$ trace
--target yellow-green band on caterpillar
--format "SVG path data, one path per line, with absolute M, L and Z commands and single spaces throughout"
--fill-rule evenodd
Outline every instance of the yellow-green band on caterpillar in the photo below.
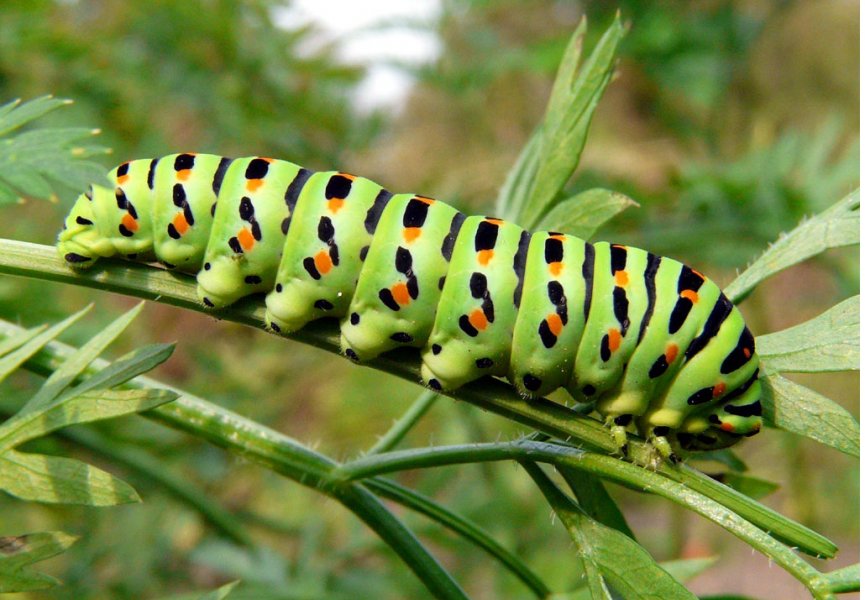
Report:
M 578 238 L 553 232 L 530 232 L 493 217 L 469 217 L 432 198 L 411 194 L 392 194 L 374 182 L 342 172 L 313 172 L 286 161 L 257 157 L 230 159 L 213 155 L 185 153 L 124 163 L 108 174 L 115 188 L 95 186 L 77 199 L 59 236 L 58 252 L 71 267 L 81 270 L 104 256 L 160 262 L 170 268 L 197 274 L 199 297 L 206 306 L 219 309 L 253 293 L 266 292 L 267 327 L 288 334 L 323 316 L 341 320 L 343 353 L 360 362 L 402 345 L 421 348 L 423 382 L 432 388 L 452 390 L 484 375 L 505 376 L 525 398 L 539 397 L 563 386 L 577 401 L 592 403 L 620 439 L 630 426 L 659 447 L 699 450 L 725 447 L 761 429 L 760 394 L 754 340 L 741 315 L 714 283 L 682 263 L 635 248 L 601 242 L 590 244 Z

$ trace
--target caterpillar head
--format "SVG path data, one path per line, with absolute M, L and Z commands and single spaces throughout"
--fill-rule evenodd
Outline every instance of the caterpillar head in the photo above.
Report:
M 759 387 L 756 391 L 757 397 L 753 403 L 745 405 L 748 409 L 742 410 L 741 406 L 729 404 L 719 406 L 712 411 L 704 421 L 710 425 L 702 431 L 691 433 L 684 431 L 679 432 L 676 437 L 680 445 L 684 450 L 695 451 L 705 451 L 725 448 L 734 445 L 745 437 L 749 437 L 756 434 L 761 430 L 762 424 L 759 408 Z M 734 414 L 737 412 L 741 413 L 747 410 L 748 414 Z
M 99 231 L 99 220 L 95 212 L 95 207 L 100 203 L 114 203 L 114 192 L 110 189 L 100 186 L 91 186 L 89 190 L 78 197 L 71 210 L 58 237 L 57 249 L 60 256 L 68 266 L 78 269 L 89 268 L 100 256 L 111 256 L 117 252 L 107 237 Z

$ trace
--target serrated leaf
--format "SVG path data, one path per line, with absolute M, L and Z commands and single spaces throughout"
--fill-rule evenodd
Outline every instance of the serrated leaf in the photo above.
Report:
M 56 109 L 72 103 L 68 100 L 55 98 L 49 95 L 36 98 L 22 103 L 18 100 L 8 103 L 0 109 L 0 136 L 4 136 L 10 132 Z
M 635 201 L 623 194 L 602 188 L 595 188 L 583 192 L 557 203 L 539 222 L 537 229 L 555 231 L 572 235 L 586 240 L 591 238 L 599 227 L 621 212 L 631 206 L 639 206 Z
M 39 410 L 25 413 L 18 413 L 0 425 L 0 451 L 15 447 L 31 439 L 39 437 L 66 426 L 110 418 L 150 409 L 175 399 L 177 394 L 168 390 L 148 389 L 120 390 L 109 390 L 104 389 L 89 391 Z
M 76 504 L 95 506 L 108 506 L 141 501 L 139 497 L 130 485 L 108 473 L 78 460 L 64 457 L 24 453 L 9 450 L 0 455 L 0 489 L 13 496 L 25 500 L 49 503 Z
M 756 341 L 756 348 L 761 360 L 763 372 L 769 374 L 780 372 L 820 372 L 854 370 L 859 369 L 860 326 L 858 294 L 840 303 L 813 319 L 782 331 L 758 337 Z
M 0 536 L 0 593 L 9 593 L 29 591 L 53 587 L 59 583 L 55 578 L 27 569 L 29 565 L 62 553 L 76 541 L 77 537 L 58 531 L 54 531 L 12 536 Z
M 811 389 L 795 383 L 778 374 L 761 377 L 764 393 L 761 399 L 764 419 L 770 424 L 787 431 L 807 437 L 845 453 L 856 457 L 860 456 L 859 443 L 860 430 L 859 425 L 850 413 L 834 402 Z
M 715 556 L 711 557 L 674 560 L 661 562 L 660 566 L 677 580 L 683 583 L 695 577 L 708 569 L 717 562 L 718 557 Z
M 780 271 L 823 252 L 827 249 L 855 244 L 859 242 L 859 189 L 818 215 L 806 220 L 789 233 L 783 235 L 723 291 L 735 303 L 741 301 L 757 284 Z

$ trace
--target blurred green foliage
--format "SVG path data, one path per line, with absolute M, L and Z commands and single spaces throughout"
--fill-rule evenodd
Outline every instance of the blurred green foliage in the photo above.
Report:
M 569 186 L 574 194 L 598 186 L 624 191 L 641 204 L 598 235 L 689 260 L 723 281 L 725 269 L 741 267 L 779 233 L 828 206 L 856 185 L 858 174 L 858 12 L 857 3 L 754 0 L 703 3 L 517 0 L 443 0 L 441 18 L 430 26 L 442 39 L 442 56 L 418 70 L 419 85 L 401 114 L 364 116 L 353 110 L 349 98 L 364 71 L 336 62 L 333 47 L 310 54 L 307 43 L 316 33 L 310 26 L 275 26 L 276 1 L 187 0 L 147 2 L 22 0 L 0 9 L 0 102 L 50 93 L 76 101 L 57 121 L 99 127 L 118 160 L 188 149 L 233 154 L 272 154 L 315 167 L 343 166 L 370 176 L 396 190 L 418 190 L 472 210 L 488 209 L 517 153 L 543 112 L 555 68 L 584 8 L 589 17 L 589 47 L 620 9 L 630 25 L 616 80 L 600 104 L 579 172 Z M 146 503 L 114 509 L 41 507 L 0 497 L 0 531 L 14 522 L 39 530 L 73 528 L 80 542 L 43 568 L 65 581 L 66 587 L 38 597 L 137 598 L 208 589 L 240 576 L 245 582 L 230 597 L 252 597 L 281 585 L 291 590 L 283 598 L 414 597 L 425 592 L 398 560 L 345 511 L 307 490 L 178 433 L 130 418 L 95 427 L 109 443 L 146 449 L 171 473 L 194 484 L 240 517 L 264 547 L 246 548 L 220 538 L 198 515 L 141 473 L 126 473 Z M 369 370 L 356 368 L 315 350 L 162 306 L 150 306 L 126 344 L 179 338 L 178 351 L 158 375 L 338 456 L 350 456 L 373 443 L 402 411 L 417 389 Z M 426 471 L 402 480 L 486 527 L 501 543 L 522 555 L 555 590 L 574 586 L 572 549 L 565 533 L 554 529 L 528 478 L 516 469 L 484 464 Z M 755 473 L 783 484 L 767 502 L 831 536 L 852 552 L 856 506 L 819 506 L 814 496 L 856 497 L 859 482 L 850 460 L 813 445 L 768 434 L 752 440 L 742 451 Z M 643 544 L 659 559 L 740 552 L 747 558 L 727 560 L 717 576 L 749 570 L 747 593 L 777 596 L 796 586 L 766 565 L 747 561 L 751 549 L 689 520 L 657 500 L 614 488 Z M 828 258 L 779 278 L 748 310 L 759 334 L 814 316 L 858 286 L 858 262 L 845 256 Z M 418 517 L 406 519 L 474 598 L 522 597 L 514 578 L 491 567 L 475 549 Z M 0 314 L 32 324 L 57 317 L 95 297 L 107 323 L 121 310 L 103 294 L 7 279 L 0 281 Z M 514 437 L 521 428 L 468 407 L 440 401 L 410 437 L 417 445 Z M 4 211 L 1 236 L 51 243 L 71 197 L 61 197 L 62 206 L 33 202 Z M 855 412 L 857 377 L 835 378 L 820 388 Z M 60 438 L 40 442 L 60 454 L 93 452 Z M 10 391 L 24 397 L 31 382 L 21 377 Z M 709 579 L 705 590 L 733 590 Z

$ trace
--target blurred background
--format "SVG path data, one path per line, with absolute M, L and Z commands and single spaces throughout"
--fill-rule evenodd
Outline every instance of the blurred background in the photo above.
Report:
M 589 18 L 589 48 L 620 10 L 630 25 L 616 78 L 598 109 L 573 191 L 602 185 L 628 194 L 639 203 L 596 236 L 649 249 L 691 263 L 723 285 L 781 233 L 858 187 L 859 3 L 854 0 L 712 0 L 693 2 L 506 0 L 425 0 L 421 2 L 162 0 L 132 3 L 119 0 L 20 0 L 0 6 L 0 102 L 52 93 L 76 102 L 46 119 L 57 124 L 99 127 L 102 143 L 114 149 L 106 168 L 124 160 L 183 151 L 282 157 L 315 169 L 340 168 L 370 177 L 391 189 L 432 195 L 471 213 L 488 211 L 506 173 L 542 114 L 563 47 L 584 14 Z M 67 585 L 31 598 L 150 598 L 204 589 L 242 576 L 250 598 L 264 588 L 285 598 L 423 597 L 425 593 L 409 571 L 350 514 L 316 494 L 179 433 L 136 418 L 112 421 L 98 428 L 117 445 L 140 447 L 245 520 L 261 547 L 253 551 L 224 542 L 191 510 L 151 482 L 112 466 L 106 457 L 86 456 L 136 485 L 144 504 L 106 509 L 37 506 L 0 496 L 0 531 L 62 529 L 83 537 L 74 547 L 43 566 Z M 420 388 L 312 348 L 196 314 L 151 304 L 122 341 L 126 350 L 148 342 L 179 340 L 173 358 L 153 375 L 288 434 L 337 459 L 355 456 L 373 444 L 419 393 Z M 572 546 L 523 472 L 506 463 L 411 473 L 399 480 L 483 525 L 559 591 L 576 587 Z M 859 530 L 858 462 L 811 442 L 770 430 L 739 449 L 754 475 L 782 484 L 764 502 L 828 536 L 842 547 L 839 559 L 819 567 L 827 571 L 856 561 Z M 807 598 L 793 578 L 720 529 L 651 497 L 611 487 L 641 541 L 658 560 L 720 555 L 719 564 L 689 585 L 697 593 L 741 592 L 764 598 Z M 742 304 L 752 329 L 758 336 L 811 318 L 859 290 L 859 259 L 846 249 L 776 275 Z M 2 277 L 0 284 L 0 316 L 29 326 L 59 318 L 93 300 L 98 309 L 66 339 L 81 343 L 132 304 L 131 299 L 65 286 Z M 524 598 L 529 593 L 477 550 L 413 514 L 404 517 L 474 598 Z M 407 440 L 415 445 L 510 439 L 524 432 L 502 419 L 443 398 Z M 76 192 L 70 189 L 57 204 L 34 201 L 2 208 L 0 236 L 51 245 Z M 858 415 L 858 373 L 793 378 L 827 395 Z M 21 377 L 3 389 L 10 398 L 32 394 L 33 381 Z M 42 451 L 85 452 L 60 439 L 42 442 Z

